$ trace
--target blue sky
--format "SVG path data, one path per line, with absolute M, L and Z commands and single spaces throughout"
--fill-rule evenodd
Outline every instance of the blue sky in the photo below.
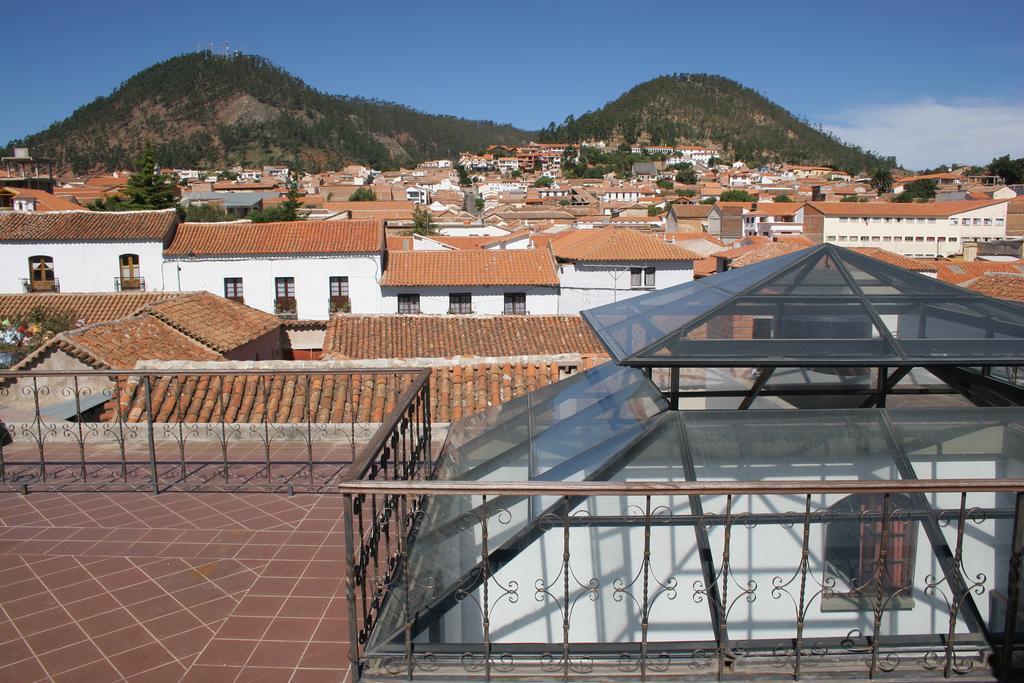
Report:
M 211 44 L 263 55 L 322 91 L 397 101 L 426 111 L 495 120 L 533 129 L 597 107 L 641 81 L 671 72 L 710 72 L 733 78 L 808 119 L 825 125 L 849 140 L 897 158 L 910 168 L 947 162 L 986 162 L 996 153 L 1024 154 L 1024 3 L 902 2 L 642 2 L 498 2 L 464 1 L 348 3 L 226 2 L 188 3 L 61 0 L 47 3 L 5 0 L 4 54 L 8 68 L 0 114 L 0 143 L 40 130 L 155 62 Z

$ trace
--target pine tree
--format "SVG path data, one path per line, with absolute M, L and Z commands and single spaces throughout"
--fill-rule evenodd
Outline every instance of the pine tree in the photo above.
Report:
M 293 172 L 289 177 L 285 199 L 280 206 L 284 211 L 288 217 L 283 220 L 299 220 L 298 209 L 302 206 L 302 202 L 298 199 L 302 196 L 299 192 L 297 177 Z
M 165 209 L 173 207 L 177 204 L 173 181 L 160 173 L 155 161 L 153 147 L 147 142 L 143 155 L 136 162 L 136 171 L 131 174 L 125 192 L 125 196 L 116 196 L 95 201 L 90 206 L 93 210 L 106 211 L 151 210 Z

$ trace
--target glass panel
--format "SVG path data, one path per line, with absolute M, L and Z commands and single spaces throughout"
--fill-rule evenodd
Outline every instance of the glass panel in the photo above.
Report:
M 775 360 L 794 361 L 807 358 L 850 357 L 881 360 L 898 358 L 892 344 L 878 332 L 863 305 L 859 302 L 840 299 L 822 301 L 789 299 L 785 297 L 750 297 L 737 300 L 724 308 L 698 327 L 660 345 L 644 350 L 643 355 L 650 358 L 706 358 Z M 754 338 L 755 321 L 762 320 L 757 328 L 761 334 L 770 334 L 770 338 Z
M 1024 308 L 1011 304 L 980 298 L 962 298 L 958 300 L 916 300 L 905 297 L 897 299 L 880 297 L 871 299 L 880 317 L 909 357 L 981 359 L 988 357 L 1020 357 L 1024 335 Z
M 761 287 L 750 293 L 760 295 L 853 295 L 853 291 L 828 252 L 822 252 L 818 257 L 792 267 L 782 275 L 770 279 Z

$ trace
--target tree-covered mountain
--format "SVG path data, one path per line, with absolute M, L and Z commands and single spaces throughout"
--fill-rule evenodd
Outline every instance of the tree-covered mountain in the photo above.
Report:
M 61 169 L 79 172 L 129 167 L 148 141 L 152 143 L 159 164 L 178 167 L 288 163 L 308 170 L 337 169 L 347 163 L 366 163 L 382 169 L 429 158 L 450 158 L 465 150 L 474 150 L 496 143 L 513 144 L 529 140 L 530 134 L 508 125 L 428 114 L 397 104 L 355 97 L 323 94 L 261 57 L 248 55 L 227 56 L 198 52 L 178 56 L 148 68 L 131 77 L 108 96 L 100 97 L 43 131 L 11 143 L 30 147 L 34 155 L 53 158 Z
M 175 57 L 137 73 L 107 96 L 100 97 L 41 132 L 8 144 L 30 147 L 34 155 L 53 158 L 62 171 L 84 172 L 130 167 L 148 142 L 152 143 L 158 164 L 177 167 L 216 167 L 284 163 L 307 170 L 337 169 L 348 163 L 362 163 L 385 169 L 430 158 L 454 158 L 459 152 L 479 150 L 491 144 L 517 144 L 533 139 L 572 142 L 598 138 L 659 144 L 710 143 L 721 145 L 728 157 L 745 160 L 827 164 L 853 171 L 895 165 L 894 161 L 849 145 L 796 117 L 754 91 L 728 79 L 710 75 L 669 75 L 640 84 L 604 107 L 535 133 L 491 122 L 428 114 L 398 104 L 322 93 L 261 57 L 197 52 Z
M 675 74 L 656 78 L 638 85 L 599 109 L 577 117 L 569 116 L 562 125 L 551 124 L 539 133 L 540 140 L 574 142 L 597 139 L 663 145 L 688 143 L 720 145 L 727 157 L 752 162 L 781 162 L 828 165 L 854 172 L 882 166 L 896 166 L 895 160 L 843 142 L 831 134 L 799 118 L 755 91 L 727 78 L 705 74 Z

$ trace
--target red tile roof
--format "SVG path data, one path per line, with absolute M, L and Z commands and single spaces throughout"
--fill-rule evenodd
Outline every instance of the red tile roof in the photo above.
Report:
M 131 240 L 164 241 L 169 235 L 178 221 L 175 208 L 157 211 L 99 212 L 81 210 L 77 211 L 38 213 L 0 212 L 0 241 L 66 241 Z
M 962 286 L 974 292 L 995 298 L 1024 303 L 1024 273 L 989 273 L 962 283 Z
M 411 373 L 384 373 L 368 368 L 365 376 L 342 374 L 310 377 L 308 393 L 305 376 L 298 368 L 295 373 L 269 371 L 264 375 L 216 375 L 213 380 L 188 374 L 187 370 L 154 379 L 152 399 L 158 422 L 172 422 L 180 418 L 185 422 L 200 423 L 220 420 L 222 405 L 227 421 L 238 423 L 299 423 L 304 421 L 307 409 L 315 422 L 378 422 L 391 410 L 394 399 L 411 379 Z M 493 362 L 439 364 L 432 366 L 430 405 L 432 421 L 449 423 L 560 380 L 563 368 L 580 372 L 606 362 L 607 357 L 587 357 L 578 359 L 497 359 Z M 135 382 L 127 382 L 119 393 L 122 413 L 129 422 L 145 421 L 144 394 Z M 107 402 L 103 420 L 113 420 L 117 414 L 117 403 Z M 182 376 L 185 384 L 179 388 L 177 384 Z M 224 364 L 226 374 L 231 364 Z
M 391 253 L 381 284 L 395 287 L 416 286 L 558 286 L 559 281 L 552 258 L 545 250 L 532 249 L 528 250 L 517 250 L 417 251 L 400 251 Z
M 180 360 L 203 361 L 224 359 L 222 355 L 170 327 L 153 316 L 144 314 L 112 321 L 97 323 L 58 334 L 34 352 L 15 365 L 12 369 L 27 370 L 34 368 L 54 351 L 60 349 L 94 368 L 127 369 L 135 367 L 136 363 L 143 360 Z
M 806 244 L 787 242 L 770 242 L 761 244 L 755 244 L 714 254 L 716 258 L 722 257 L 731 259 L 729 263 L 729 268 L 739 268 L 747 266 L 782 255 L 809 248 Z
M 653 235 L 626 228 L 604 228 L 591 230 L 578 230 L 555 237 L 550 243 L 552 250 L 558 260 L 592 262 L 657 261 L 680 261 L 701 259 L 701 255 L 689 250 L 669 244 Z
M 891 251 L 875 247 L 856 247 L 851 250 L 871 257 L 889 264 L 901 267 L 905 269 L 917 272 L 937 272 L 935 262 L 915 259 L 898 254 Z
M 136 314 L 146 305 L 179 297 L 183 293 L 154 291 L 149 292 L 93 293 L 46 293 L 0 294 L 0 320 L 21 316 L 37 308 L 41 309 L 55 315 L 66 315 L 87 324 L 108 321 Z
M 276 316 L 206 292 L 198 292 L 177 297 L 147 306 L 146 311 L 186 335 L 221 353 L 228 352 L 281 327 L 281 320 Z
M 40 212 L 71 211 L 79 211 L 83 209 L 81 205 L 66 198 L 40 190 L 12 187 L 6 189 L 8 189 L 15 197 L 35 200 L 36 206 L 35 211 Z
M 604 354 L 605 350 L 579 315 L 508 315 L 486 316 L 375 315 L 336 315 L 329 322 L 323 346 L 324 358 L 335 359 L 408 358 L 447 358 L 461 356 L 499 357 L 508 356 L 565 354 Z
M 165 251 L 165 255 L 175 257 L 194 255 L 203 256 L 232 255 L 378 253 L 383 249 L 383 224 L 378 221 L 331 221 L 311 220 L 273 223 L 184 223 L 179 226 L 173 241 Z
M 962 261 L 953 260 L 949 261 L 932 261 L 938 273 L 938 279 L 951 283 L 956 284 L 991 273 L 1024 273 L 1024 261 Z

